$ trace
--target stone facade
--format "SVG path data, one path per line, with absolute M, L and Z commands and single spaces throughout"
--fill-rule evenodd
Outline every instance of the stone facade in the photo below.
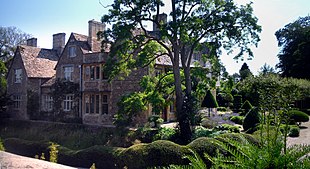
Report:
M 109 49 L 101 50 L 101 46 L 100 39 L 97 39 L 97 32 L 101 31 L 105 28 L 104 24 L 91 20 L 89 23 L 89 36 L 73 33 L 71 34 L 66 44 L 65 41 L 65 33 L 53 34 L 53 49 L 42 49 L 36 47 L 36 39 L 30 39 L 27 44 L 31 46 L 22 46 L 18 47 L 8 74 L 8 93 L 15 102 L 8 110 L 12 118 L 25 119 L 29 119 L 30 115 L 35 113 L 41 115 L 60 114 L 62 118 L 80 118 L 84 124 L 101 125 L 112 125 L 113 118 L 118 109 L 117 104 L 123 95 L 141 90 L 139 83 L 143 76 L 150 74 L 149 67 L 142 68 L 132 71 L 129 76 L 121 80 L 116 78 L 112 82 L 108 82 L 107 78 L 102 70 L 108 56 Z M 78 86 L 78 96 L 73 93 L 68 92 L 58 93 L 63 96 L 60 105 L 60 110 L 56 110 L 56 100 L 52 94 L 56 89 L 52 87 L 59 82 L 69 82 Z M 156 59 L 155 73 L 162 73 L 171 69 L 171 62 L 168 57 L 161 57 Z M 175 103 L 163 109 L 162 116 L 165 121 L 170 121 L 175 119 Z M 148 106 L 150 108 L 140 117 L 136 119 L 141 122 L 145 122 L 152 113 L 152 108 Z M 160 20 L 166 21 L 167 16 L 163 15 Z M 32 104 L 37 106 L 31 108 Z M 37 100 L 34 104 L 33 100 Z
M 57 63 L 58 57 L 55 50 L 36 48 L 36 40 L 32 39 L 28 44 L 33 46 L 26 46 L 22 45 L 18 47 L 16 51 L 11 65 L 8 72 L 7 79 L 7 95 L 12 98 L 13 104 L 8 106 L 8 111 L 12 118 L 21 119 L 29 119 L 31 115 L 32 115 L 40 111 L 40 101 L 41 85 L 50 79 L 55 73 L 53 69 Z

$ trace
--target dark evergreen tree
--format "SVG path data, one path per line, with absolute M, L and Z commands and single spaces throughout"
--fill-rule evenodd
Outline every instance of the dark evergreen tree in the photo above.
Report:
M 210 115 L 210 109 L 213 108 L 217 108 L 218 106 L 218 104 L 216 100 L 210 90 L 208 90 L 205 97 L 204 98 L 202 102 L 202 103 L 201 107 L 205 107 L 209 109 L 208 112 L 209 110 L 209 117 Z
M 278 46 L 282 48 L 278 56 L 280 61 L 277 65 L 277 68 L 280 68 L 282 75 L 286 77 L 290 77 L 310 79 L 310 21 L 310 16 L 300 18 L 292 23 L 287 24 L 285 27 L 279 30 L 275 34 L 278 41 Z
M 244 80 L 244 79 L 253 75 L 248 66 L 246 63 L 244 63 L 239 71 L 240 76 L 240 80 Z

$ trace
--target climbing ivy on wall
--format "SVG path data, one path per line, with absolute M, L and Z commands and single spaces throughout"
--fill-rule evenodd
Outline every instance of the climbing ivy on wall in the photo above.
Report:
M 66 81 L 61 79 L 57 79 L 55 83 L 52 85 L 51 96 L 53 97 L 54 113 L 58 115 L 60 115 L 63 113 L 62 108 L 62 103 L 65 98 L 67 94 L 72 94 L 73 96 L 74 107 L 73 111 L 74 113 L 78 113 L 78 101 L 80 94 L 79 88 L 79 84 L 70 81 Z

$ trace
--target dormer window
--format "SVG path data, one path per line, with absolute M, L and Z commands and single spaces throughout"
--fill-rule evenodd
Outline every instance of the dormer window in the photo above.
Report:
M 69 46 L 69 57 L 75 57 L 76 55 L 76 47 L 74 46 Z
M 22 75 L 22 69 L 15 69 L 15 80 L 14 78 L 15 83 L 21 83 Z

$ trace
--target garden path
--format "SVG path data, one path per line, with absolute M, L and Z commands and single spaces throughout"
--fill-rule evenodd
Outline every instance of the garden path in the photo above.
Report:
M 288 147 L 293 145 L 300 144 L 305 144 L 310 145 L 310 121 L 306 122 L 301 124 L 300 135 L 299 137 L 288 137 L 287 144 Z

